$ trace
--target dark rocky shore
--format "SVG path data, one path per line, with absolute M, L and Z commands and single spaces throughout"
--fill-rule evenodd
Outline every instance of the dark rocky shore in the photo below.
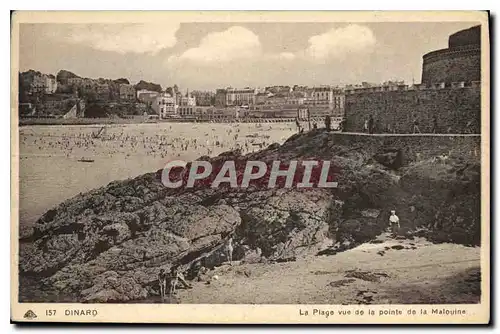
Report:
M 446 242 L 474 246 L 480 244 L 480 164 L 479 141 L 462 142 L 460 138 L 453 142 L 457 150 L 452 150 L 445 145 L 434 145 L 427 138 L 424 145 L 431 145 L 426 154 L 419 154 L 405 142 L 389 137 L 368 137 L 370 142 L 350 142 L 339 134 L 328 133 L 322 130 L 315 130 L 307 133 L 294 135 L 282 145 L 274 144 L 259 152 L 242 156 L 235 152 L 228 152 L 213 158 L 199 158 L 213 162 L 257 160 L 266 162 L 315 159 L 331 161 L 336 170 L 337 188 L 289 189 L 266 189 L 254 186 L 244 191 L 225 188 L 198 187 L 190 189 L 167 189 L 161 182 L 161 170 L 124 181 L 113 182 L 106 186 L 74 197 L 49 210 L 37 222 L 30 237 L 22 242 L 20 249 L 20 301 L 124 302 L 145 299 L 158 294 L 156 278 L 160 267 L 168 269 L 173 264 L 181 265 L 189 279 L 196 275 L 195 263 L 211 269 L 226 261 L 222 247 L 229 236 L 233 235 L 235 244 L 234 259 L 244 263 L 261 262 L 283 262 L 307 256 L 334 254 L 373 240 L 387 228 L 390 210 L 396 210 L 401 220 L 401 237 L 423 236 L 434 242 Z M 407 140 L 419 141 L 419 137 Z

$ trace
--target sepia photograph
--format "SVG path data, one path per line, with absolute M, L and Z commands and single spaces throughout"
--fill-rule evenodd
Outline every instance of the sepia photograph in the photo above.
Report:
M 18 12 L 12 13 L 11 126 L 12 146 L 11 299 L 13 321 L 45 321 L 269 323 L 270 311 L 282 322 L 362 323 L 379 322 L 487 323 L 489 319 L 490 234 L 489 161 L 489 29 L 487 12 L 168 12 Z

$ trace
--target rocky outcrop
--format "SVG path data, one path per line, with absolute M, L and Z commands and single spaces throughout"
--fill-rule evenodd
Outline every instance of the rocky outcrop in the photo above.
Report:
M 312 254 L 332 254 L 372 240 L 386 229 L 390 210 L 397 210 L 402 226 L 408 230 L 425 229 L 443 237 L 439 240 L 478 244 L 480 195 L 478 162 L 463 159 L 431 160 L 401 167 L 396 172 L 377 162 L 371 147 L 338 145 L 331 134 L 317 129 L 307 133 L 293 136 L 282 145 L 272 145 L 262 151 L 243 156 L 238 152 L 229 152 L 213 158 L 202 158 L 219 164 L 227 160 L 237 160 L 237 166 L 248 160 L 259 160 L 269 165 L 273 160 L 325 160 L 331 162 L 338 188 L 268 188 L 256 183 L 244 190 L 226 187 L 212 188 L 204 182 L 192 188 L 167 189 L 161 182 L 161 171 L 110 184 L 75 197 L 46 212 L 37 222 L 32 237 L 34 245 L 20 254 L 20 271 L 22 275 L 40 277 L 46 287 L 86 302 L 109 302 L 139 300 L 158 293 L 156 278 L 160 269 L 179 264 L 191 277 L 196 277 L 196 268 L 214 268 L 227 260 L 226 240 L 232 236 L 234 245 L 233 260 L 246 262 L 285 261 Z
M 440 156 L 411 166 L 401 178 L 400 183 L 402 189 L 412 195 L 406 213 L 407 217 L 413 221 L 416 226 L 423 226 L 427 228 L 423 235 L 437 242 L 451 242 L 469 245 L 480 245 L 481 227 L 481 168 L 478 162 L 469 161 L 461 157 Z
M 403 166 L 403 160 L 402 153 L 401 149 L 393 148 L 383 148 L 372 157 L 379 163 L 391 169 L 397 170 Z

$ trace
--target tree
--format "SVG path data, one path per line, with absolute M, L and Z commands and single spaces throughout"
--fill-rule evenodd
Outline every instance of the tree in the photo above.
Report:
M 68 79 L 71 78 L 79 78 L 79 76 L 69 71 L 65 70 L 61 70 L 57 73 L 56 78 L 57 82 L 64 84 L 67 84 Z
M 130 84 L 129 80 L 125 78 L 120 78 L 113 81 L 118 84 L 128 84 L 126 85 Z
M 26 73 L 19 73 L 19 102 L 29 102 L 29 98 L 28 94 L 30 87 L 30 83 L 28 79 L 25 74 Z
M 142 80 L 133 87 L 137 90 L 141 90 L 146 89 L 144 90 L 154 91 L 159 93 L 163 90 L 162 89 L 161 85 L 150 82 L 147 82 L 143 80 Z

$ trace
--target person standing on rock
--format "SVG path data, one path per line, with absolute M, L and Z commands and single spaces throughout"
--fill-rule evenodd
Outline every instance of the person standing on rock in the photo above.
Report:
M 230 237 L 227 242 L 226 246 L 227 258 L 231 266 L 232 266 L 233 250 L 234 250 L 233 243 L 233 239 L 234 238 Z
M 415 117 L 413 123 L 413 134 L 420 133 L 421 133 L 420 129 L 419 128 L 419 122 L 417 117 Z
M 167 276 L 164 269 L 162 267 L 158 276 L 158 283 L 159 283 L 161 299 L 164 300 L 165 297 L 167 292 L 166 290 L 167 290 L 168 281 Z
M 382 132 L 383 126 L 382 127 L 381 123 L 379 119 L 376 119 L 374 122 L 374 127 L 373 132 L 377 132 L 378 133 Z
M 370 115 L 368 122 L 368 128 L 369 134 L 373 134 L 374 126 L 374 120 L 373 115 Z
M 437 133 L 438 131 L 438 124 L 436 115 L 433 115 L 433 120 L 432 120 L 433 122 L 432 133 Z
M 368 121 L 366 118 L 364 122 L 363 132 L 366 133 L 367 133 L 369 128 L 368 125 Z
M 171 279 L 170 288 L 170 293 L 171 295 L 175 294 L 175 293 L 178 281 L 179 282 L 187 289 L 191 289 L 192 287 L 186 281 L 181 271 L 180 271 L 178 266 L 174 266 L 171 268 L 170 275 Z
M 386 127 L 385 131 L 386 129 L 386 133 L 392 133 L 392 128 L 390 123 L 387 123 Z
M 396 236 L 400 227 L 399 217 L 396 215 L 396 211 L 394 210 L 392 210 L 389 219 L 391 230 L 394 236 Z

